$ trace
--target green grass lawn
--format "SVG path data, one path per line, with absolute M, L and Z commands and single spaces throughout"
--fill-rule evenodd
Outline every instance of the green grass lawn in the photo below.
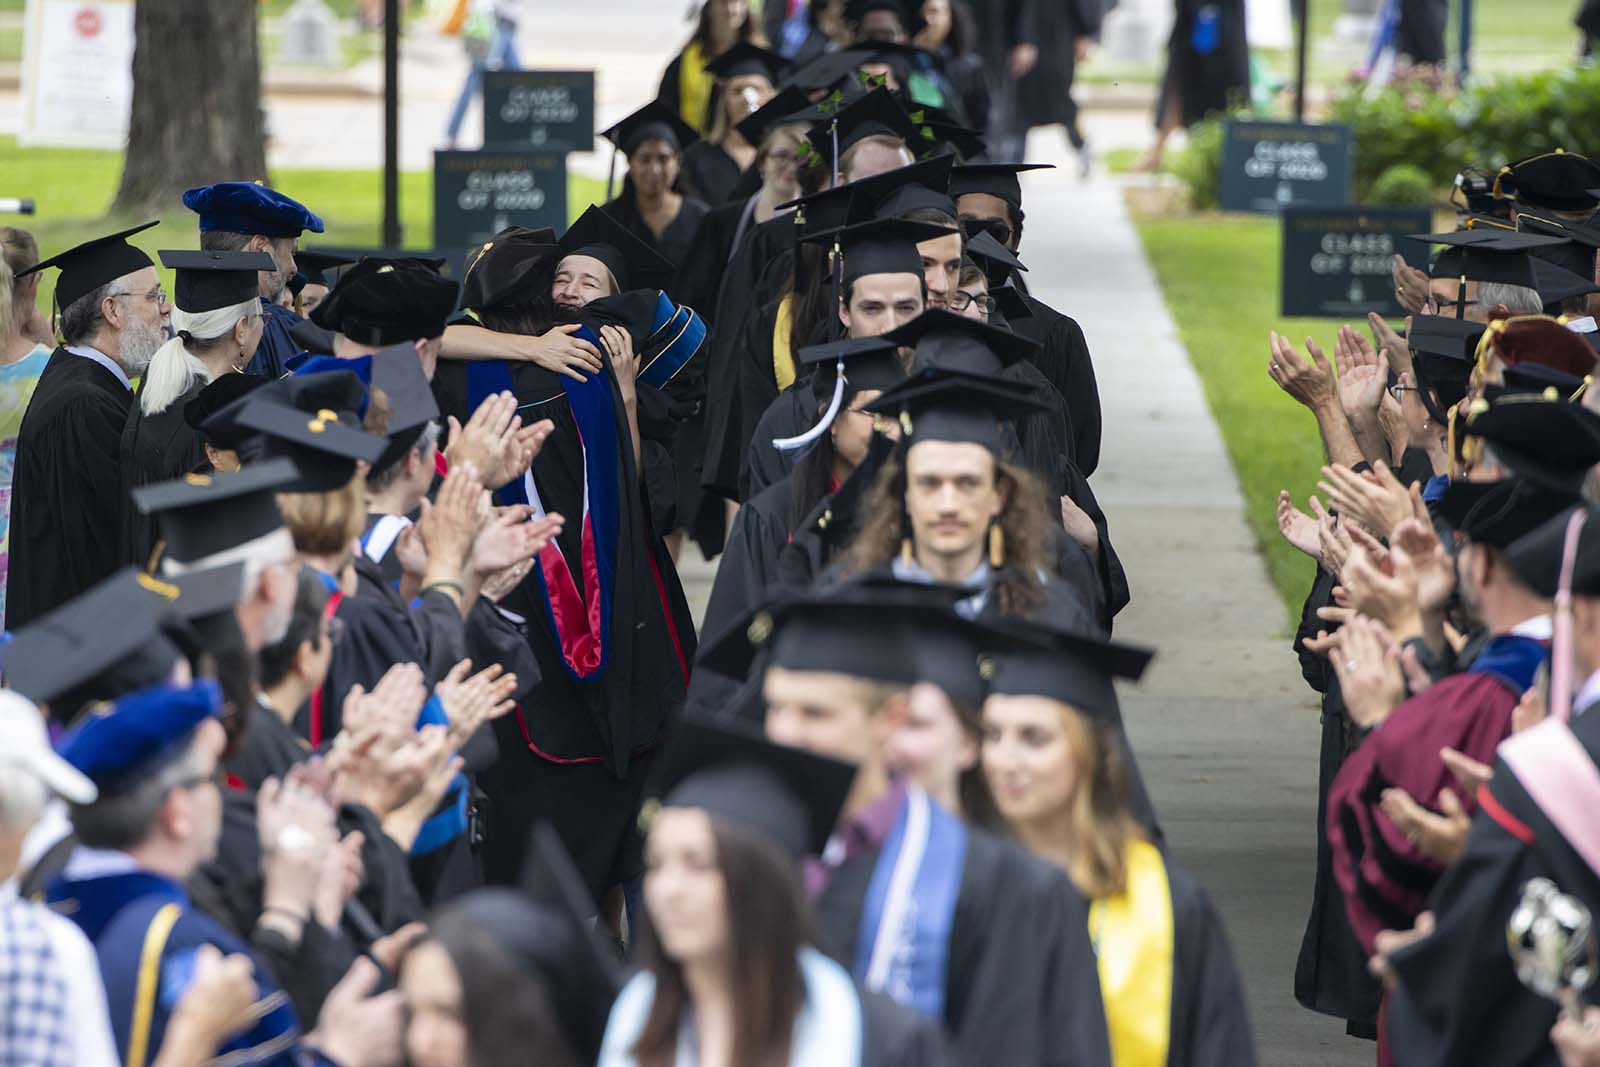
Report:
M 1312 562 L 1277 535 L 1275 513 L 1278 490 L 1288 488 L 1301 508 L 1316 485 L 1322 452 L 1314 421 L 1306 410 L 1283 394 L 1267 376 L 1268 332 L 1275 329 L 1301 343 L 1308 333 L 1331 355 L 1338 322 L 1316 319 L 1284 319 L 1279 316 L 1279 223 L 1273 218 L 1197 215 L 1139 221 L 1143 246 L 1152 264 L 1239 477 L 1246 503 L 1246 517 L 1291 620 L 1295 620 L 1313 577 Z
M 32 196 L 37 200 L 36 216 L 0 217 L 0 222 L 30 229 L 46 256 L 115 227 L 105 217 L 121 174 L 121 153 L 114 151 L 17 147 L 13 137 L 0 137 L 0 175 L 4 175 L 5 195 Z M 326 220 L 327 233 L 308 237 L 307 245 L 375 246 L 380 242 L 382 193 L 381 171 L 295 169 L 282 167 L 271 176 L 275 187 L 307 204 Z M 402 223 L 405 247 L 428 248 L 432 240 L 432 173 L 407 171 L 401 175 Z M 133 242 L 148 250 L 197 246 L 196 217 L 175 202 L 163 225 L 135 237 Z M 568 187 L 569 217 L 575 217 L 591 203 L 603 200 L 604 182 L 569 174 Z M 53 272 L 49 272 L 42 288 L 53 285 Z

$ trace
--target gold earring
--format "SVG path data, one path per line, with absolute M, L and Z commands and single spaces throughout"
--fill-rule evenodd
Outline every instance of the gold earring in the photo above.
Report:
M 900 556 L 903 562 L 908 565 L 914 562 L 914 552 L 912 539 L 907 537 L 902 539 Z
M 993 522 L 989 528 L 988 547 L 989 562 L 992 568 L 998 569 L 1004 565 L 1005 551 L 1003 530 L 998 522 Z

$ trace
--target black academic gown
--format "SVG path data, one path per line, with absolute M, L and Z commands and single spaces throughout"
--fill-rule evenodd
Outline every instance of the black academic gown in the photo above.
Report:
M 153 516 L 141 514 L 130 498 L 131 491 L 136 488 L 181 478 L 195 469 L 206 460 L 203 439 L 184 419 L 184 407 L 209 383 L 198 380 L 162 412 L 146 416 L 137 400 L 130 405 L 120 442 L 122 491 L 121 496 L 122 562 L 143 568 L 148 564 L 158 539 L 156 522 Z
M 1110 1055 L 1094 955 L 1088 936 L 1086 902 L 1061 873 L 1015 845 L 969 826 L 961 879 L 951 927 L 945 981 L 945 1021 L 959 1064 L 1015 1067 L 1110 1064 Z M 833 875 L 816 908 L 827 948 L 846 966 L 853 966 L 865 899 L 881 852 L 875 848 L 844 863 Z
M 1529 879 L 1544 877 L 1596 914 L 1600 914 L 1600 875 L 1588 866 L 1502 761 L 1497 761 L 1487 790 L 1496 805 L 1480 804 L 1462 857 L 1444 872 L 1430 899 L 1436 923 L 1435 933 L 1390 956 L 1400 984 L 1388 1001 L 1385 1016 L 1386 1034 L 1396 1063 L 1409 1067 L 1463 1067 L 1492 1064 L 1557 1066 L 1558 1059 L 1547 1037 L 1557 1017 L 1557 1005 L 1528 991 L 1518 980 L 1506 946 L 1506 927 Z M 1574 718 L 1571 728 L 1591 760 L 1600 763 L 1600 713 L 1591 708 Z M 1589 1004 L 1600 1004 L 1600 991 L 1592 985 L 1582 998 Z
M 18 434 L 10 512 L 11 530 L 6 622 L 11 631 L 19 629 L 109 577 L 122 563 L 117 527 L 121 495 L 120 442 L 133 396 L 114 373 L 95 361 L 57 347 L 44 368 Z
M 1176 12 L 1168 44 L 1168 60 L 1154 117 L 1159 126 L 1174 98 L 1181 126 L 1188 127 L 1213 112 L 1220 112 L 1237 102 L 1248 103 L 1249 81 L 1249 51 L 1246 33 L 1244 0 L 1176 0 Z
M 1034 358 L 1036 366 L 1057 390 L 1066 405 L 1073 444 L 1072 460 L 1085 478 L 1092 476 L 1098 466 L 1102 428 L 1101 406 L 1092 363 L 1083 333 L 1076 321 L 1029 295 L 1024 296 L 1033 313 L 1031 317 L 1020 319 L 1015 325 L 1016 332 L 1041 343 L 1043 347 Z
M 624 183 L 623 193 L 603 206 L 614 219 L 672 263 L 675 268 L 681 265 L 687 257 L 693 240 L 702 220 L 709 214 L 710 209 L 705 203 L 690 196 L 684 196 L 679 212 L 659 238 L 639 212 L 631 185 Z M 676 293 L 676 285 L 669 287 L 669 291 Z
M 1077 123 L 1077 107 L 1071 95 L 1075 71 L 1075 39 L 1098 36 L 1105 12 L 1111 6 L 1104 0 L 1069 0 L 1063 3 L 1035 4 L 1034 34 L 1039 56 L 1037 64 L 1018 84 L 1019 119 L 1027 128 L 1062 124 L 1075 134 Z
M 514 713 L 494 722 L 501 758 L 479 780 L 489 798 L 484 851 L 485 875 L 492 884 L 516 884 L 530 827 L 539 819 L 551 819 L 594 896 L 641 872 L 636 818 L 655 750 L 682 708 L 696 645 L 693 621 L 663 538 L 671 528 L 672 478 L 665 402 L 656 389 L 638 386 L 643 476 L 635 466 L 622 404 L 613 382 L 618 448 L 619 533 L 607 665 L 599 681 L 578 682 L 563 658 L 549 607 L 532 579 L 506 597 L 501 606 L 515 615 L 538 668 L 539 682 Z M 544 507 L 569 519 L 557 544 L 573 575 L 580 575 L 584 481 L 582 444 L 559 377 L 528 362 L 506 364 L 524 417 L 550 418 L 556 426 L 533 464 L 533 478 Z M 445 360 L 433 379 L 442 414 L 465 420 L 471 413 L 466 365 Z
M 1166 863 L 1174 922 L 1173 989 L 1167 1067 L 1252 1067 L 1256 1062 L 1254 1042 L 1244 1000 L 1244 995 L 1227 934 L 1220 918 L 1204 890 L 1192 876 L 1168 859 Z
M 679 188 L 682 193 L 703 203 L 713 210 L 728 204 L 735 199 L 747 173 L 721 145 L 708 141 L 699 141 L 685 149 L 682 155 L 679 177 Z

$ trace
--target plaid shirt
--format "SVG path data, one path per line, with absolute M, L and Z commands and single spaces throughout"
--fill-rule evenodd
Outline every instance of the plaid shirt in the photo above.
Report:
M 48 924 L 52 917 L 43 908 L 10 895 L 0 895 L 0 1003 L 6 1006 L 0 1014 L 0 1064 L 4 1067 L 74 1067 L 74 1046 L 70 1001 L 63 963 L 55 948 Z

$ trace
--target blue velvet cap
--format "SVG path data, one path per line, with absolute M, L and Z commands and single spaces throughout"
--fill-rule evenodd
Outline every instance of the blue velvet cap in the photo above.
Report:
M 298 236 L 304 232 L 323 233 L 324 227 L 322 219 L 295 200 L 263 185 L 247 182 L 224 182 L 187 190 L 182 197 L 183 205 L 200 215 L 199 228 L 202 232 L 223 231 L 277 238 Z
M 96 784 L 103 799 L 137 785 L 170 760 L 185 752 L 193 731 L 206 719 L 218 716 L 222 701 L 218 683 L 207 678 L 187 688 L 160 684 L 128 695 L 98 713 L 93 713 L 61 739 L 57 747 L 61 757 Z
M 349 359 L 328 355 L 308 355 L 303 358 L 297 355 L 289 360 L 287 364 L 293 377 L 300 377 L 322 373 L 345 371 L 353 373 L 369 390 L 372 383 L 372 371 L 373 361 L 370 355 Z M 365 419 L 370 394 L 364 394 L 356 411 L 358 418 Z

